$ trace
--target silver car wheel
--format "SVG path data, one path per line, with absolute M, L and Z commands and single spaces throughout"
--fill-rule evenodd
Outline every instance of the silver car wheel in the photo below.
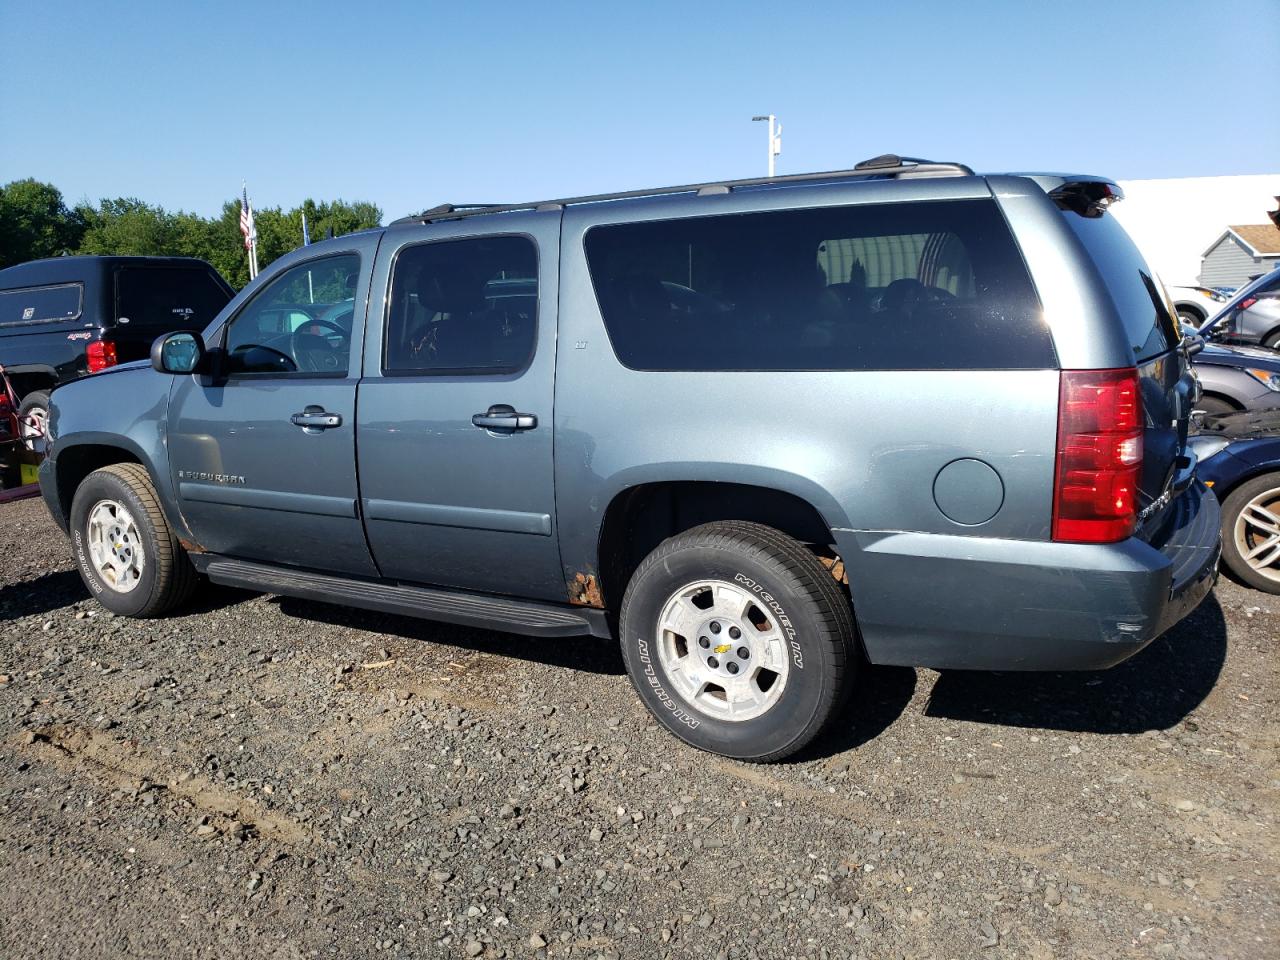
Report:
M 1234 540 L 1238 552 L 1253 571 L 1268 579 L 1280 582 L 1280 487 L 1265 491 L 1252 499 L 1240 510 L 1234 525 Z
M 705 715 L 726 721 L 745 721 L 761 716 L 777 703 L 785 689 L 791 662 L 787 640 L 776 618 L 753 593 L 725 580 L 706 580 L 690 584 L 674 592 L 662 608 L 657 631 L 658 658 L 676 692 L 690 706 Z
M 146 562 L 140 533 L 133 517 L 123 505 L 113 500 L 102 500 L 95 504 L 88 514 L 86 530 L 90 559 L 96 573 L 107 586 L 119 593 L 127 593 L 133 590 L 140 581 Z
M 25 448 L 30 452 L 43 453 L 45 448 L 48 434 L 48 411 L 41 407 L 34 406 L 19 418 L 19 431 L 21 440 Z

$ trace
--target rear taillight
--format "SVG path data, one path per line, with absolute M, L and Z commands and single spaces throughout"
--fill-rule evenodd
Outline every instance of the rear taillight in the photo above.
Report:
M 1238 311 L 1243 311 L 1248 309 L 1257 303 L 1257 297 L 1248 297 L 1240 302 L 1235 309 Z
M 1136 526 L 1138 485 L 1143 453 L 1143 415 L 1137 371 L 1131 368 L 1109 370 L 1061 371 L 1052 532 L 1055 541 L 1098 543 L 1121 541 L 1133 533 Z
M 86 352 L 89 372 L 97 372 L 117 364 L 117 354 L 115 344 L 107 341 L 93 341 L 88 344 Z

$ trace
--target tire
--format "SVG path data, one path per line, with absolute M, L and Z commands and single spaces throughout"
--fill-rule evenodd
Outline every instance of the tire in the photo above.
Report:
M 1194 310 L 1187 308 L 1178 308 L 1177 315 L 1180 322 L 1187 325 L 1198 328 L 1205 322 L 1206 317 Z
M 1239 410 L 1229 402 L 1216 396 L 1204 395 L 1194 408 L 1201 411 L 1207 416 L 1235 413 Z
M 1280 471 L 1257 476 L 1239 486 L 1228 495 L 1222 507 L 1222 559 L 1232 574 L 1249 586 L 1273 594 L 1280 594 L 1280 533 L 1273 547 L 1263 547 L 1271 539 L 1265 528 L 1273 526 L 1280 531 Z M 1265 513 L 1250 510 L 1249 515 L 1255 519 L 1252 524 L 1240 516 L 1246 508 L 1256 503 Z M 1259 548 L 1263 549 L 1252 561 L 1246 557 L 1248 552 Z M 1277 519 L 1274 524 L 1268 520 L 1266 514 L 1273 514 Z M 1260 561 L 1267 562 L 1265 567 L 1254 566 Z
M 49 414 L 50 394 L 46 391 L 34 391 L 24 396 L 20 403 L 18 412 L 20 433 L 24 447 L 31 452 L 43 454 L 46 447 L 47 429 Z
M 1269 334 L 1263 339 L 1261 345 L 1270 349 L 1280 349 L 1280 330 Z
M 852 685 L 857 649 L 857 633 L 851 603 L 839 584 L 808 549 L 773 528 L 739 520 L 702 525 L 664 541 L 639 566 L 627 587 L 619 620 L 624 665 L 641 699 L 660 722 L 682 740 L 702 750 L 746 761 L 774 762 L 796 753 L 818 736 L 844 705 Z
M 186 554 L 164 516 L 154 488 L 143 466 L 123 462 L 91 472 L 76 490 L 71 507 L 70 528 L 75 558 L 81 577 L 96 600 L 113 613 L 136 618 L 160 617 L 190 597 L 197 576 Z M 113 558 L 114 566 L 101 561 L 104 554 Z

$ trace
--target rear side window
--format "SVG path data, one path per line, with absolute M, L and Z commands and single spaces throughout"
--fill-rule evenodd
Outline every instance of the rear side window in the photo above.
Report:
M 976 200 L 870 205 L 705 217 L 593 227 L 585 236 L 586 253 L 597 298 L 617 357 L 630 368 L 648 370 L 1040 369 L 1056 366 L 1051 337 L 1013 238 L 992 201 Z
M 526 366 L 534 350 L 537 312 L 537 250 L 532 240 L 522 236 L 502 236 L 451 241 L 438 241 L 406 247 L 398 253 L 393 269 L 383 371 L 392 374 L 511 374 Z
M 232 297 L 205 269 L 154 267 L 126 267 L 118 270 L 116 275 L 117 319 L 133 326 L 155 329 L 201 329 L 211 322 Z
M 1105 213 L 1100 216 L 1087 216 L 1065 209 L 1062 214 L 1098 269 L 1122 318 L 1127 336 L 1137 362 L 1148 360 L 1169 350 L 1179 342 L 1178 328 L 1152 272 L 1130 237 L 1113 217 Z
M 81 314 L 83 284 L 71 283 L 0 291 L 0 326 L 77 319 Z

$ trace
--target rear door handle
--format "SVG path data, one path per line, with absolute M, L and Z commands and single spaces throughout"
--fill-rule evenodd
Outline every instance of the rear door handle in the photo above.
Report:
M 326 412 L 321 406 L 309 405 L 303 412 L 293 414 L 290 419 L 291 423 L 302 428 L 308 432 L 317 432 L 325 429 L 337 427 L 342 424 L 342 418 L 340 414 Z
M 525 430 L 537 428 L 537 415 L 516 412 L 512 406 L 504 404 L 498 404 L 490 407 L 485 413 L 473 415 L 472 420 L 473 425 L 484 429 L 501 430 Z

